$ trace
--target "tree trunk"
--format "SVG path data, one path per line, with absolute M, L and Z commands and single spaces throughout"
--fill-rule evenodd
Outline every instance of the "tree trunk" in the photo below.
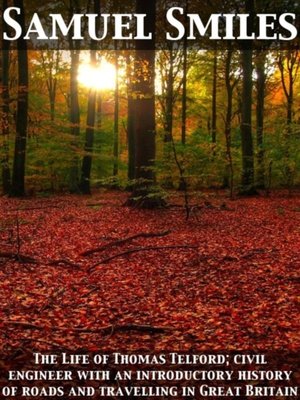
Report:
M 15 146 L 12 181 L 11 195 L 21 197 L 25 195 L 25 169 L 26 153 L 27 135 L 28 113 L 28 63 L 27 44 L 25 40 L 19 39 L 17 43 L 18 51 L 18 95 L 16 121 L 16 131 Z M 25 28 L 24 7 L 23 0 L 14 0 L 14 6 L 21 8 L 21 13 L 17 17 L 17 21 L 24 30 Z
M 265 176 L 264 153 L 264 120 L 265 98 L 265 88 L 266 78 L 265 67 L 266 55 L 262 50 L 257 56 L 256 66 L 257 84 L 257 94 L 256 117 L 256 128 L 257 150 L 257 187 L 263 189 L 265 188 Z
M 159 195 L 153 193 L 153 186 L 155 182 L 155 177 L 154 166 L 156 150 L 155 137 L 155 45 L 154 32 L 153 39 L 148 41 L 136 41 L 135 77 L 133 105 L 134 109 L 133 120 L 135 143 L 135 185 L 134 190 L 128 204 L 145 208 L 153 208 L 162 205 L 162 201 Z M 142 0 L 137 0 L 137 13 L 146 14 L 148 15 L 145 25 L 145 33 L 153 32 L 153 28 L 156 20 L 156 0 L 150 0 L 146 1 Z
M 165 108 L 164 123 L 164 159 L 167 164 L 171 158 L 171 150 L 173 138 L 173 116 L 174 94 L 174 54 L 173 47 L 171 44 L 171 48 L 168 50 L 169 58 L 169 65 L 167 77 L 166 88 Z M 166 174 L 164 181 L 163 186 L 168 189 L 174 188 L 171 168 L 167 168 L 170 170 Z
M 242 120 L 241 124 L 242 146 L 242 182 L 241 193 L 250 195 L 255 193 L 254 184 L 254 165 L 253 150 L 252 127 L 252 89 L 253 85 L 252 78 L 252 50 L 247 49 L 242 51 L 241 57 L 242 57 L 243 82 L 242 101 Z
M 128 180 L 130 181 L 134 180 L 135 176 L 135 144 L 133 128 L 133 107 L 134 107 L 132 98 L 128 98 L 128 107 L 127 128 L 128 150 Z
M 52 74 L 57 74 L 58 68 L 59 67 L 60 55 L 59 50 L 57 50 L 55 54 L 56 59 L 55 60 L 55 70 L 54 72 L 52 67 L 49 85 L 48 89 L 49 93 L 50 107 L 50 117 L 52 122 L 54 122 L 55 118 L 55 105 L 56 101 L 57 83 L 57 77 Z
M 183 56 L 182 77 L 183 75 L 182 82 L 182 113 L 181 134 L 181 141 L 184 146 L 186 143 L 186 132 L 187 110 L 187 39 L 186 35 L 185 35 L 183 43 Z M 188 0 L 186 0 L 186 11 L 185 16 L 186 20 L 185 21 L 187 25 L 187 18 L 188 4 Z
M 95 88 L 91 88 L 89 93 L 88 100 L 87 121 L 85 141 L 85 148 L 84 146 L 85 154 L 82 163 L 81 174 L 80 189 L 83 194 L 91 194 L 91 180 L 92 158 L 93 154 L 94 138 L 96 118 L 97 95 L 97 91 Z M 96 67 L 97 59 L 96 48 L 96 44 L 92 39 L 90 46 L 90 63 L 92 67 Z M 100 0 L 94 0 L 94 10 L 95 14 L 100 12 Z M 79 114 L 79 105 L 78 107 L 78 113 Z M 97 24 L 97 30 L 99 27 Z M 78 115 L 78 119 L 81 117 Z M 77 99 L 78 102 L 78 96 Z
M 71 144 L 72 157 L 71 159 L 69 188 L 71 193 L 80 193 L 79 172 L 79 164 L 80 162 L 78 153 L 79 147 L 80 125 L 80 112 L 78 92 L 78 71 L 80 60 L 80 43 L 72 41 L 72 35 L 70 29 L 69 38 L 69 42 L 71 59 L 70 80 L 70 131 L 72 139 Z M 80 11 L 78 0 L 70 0 L 70 19 L 74 13 L 79 13 Z
M 254 181 L 254 162 L 253 149 L 252 126 L 252 100 L 253 80 L 252 75 L 253 71 L 253 67 L 252 63 L 253 59 L 253 50 L 251 41 L 245 41 L 241 53 L 241 59 L 243 78 L 242 101 L 242 115 L 241 128 L 242 150 L 242 171 L 241 194 L 250 195 L 255 194 Z M 246 2 L 246 12 L 250 14 L 249 32 L 250 30 L 251 32 L 254 25 L 253 21 L 254 15 L 254 0 L 250 0 Z
M 119 168 L 119 57 L 117 52 L 116 50 L 115 62 L 116 78 L 116 82 L 114 98 L 114 103 L 115 101 L 114 108 L 114 138 L 113 155 L 114 159 L 113 164 L 113 176 L 116 177 L 118 176 Z
M 79 191 L 78 170 L 79 172 L 79 157 L 77 153 L 79 146 L 78 140 L 80 133 L 80 112 L 78 94 L 78 81 L 77 81 L 79 62 L 79 54 L 80 54 L 78 50 L 71 50 L 71 68 L 70 91 L 70 121 L 71 125 L 72 147 L 72 157 L 70 175 L 70 190 L 73 194 Z
M 172 139 L 173 131 L 173 109 L 174 87 L 174 58 L 173 49 L 170 49 L 169 53 L 170 61 L 169 69 L 167 78 L 166 101 L 166 107 L 164 127 L 164 143 L 170 143 Z
M 184 39 L 183 50 L 183 67 L 182 72 L 183 76 L 182 85 L 182 111 L 181 132 L 181 141 L 182 145 L 186 146 L 186 133 L 187 111 L 187 40 L 186 35 Z M 184 172 L 184 168 L 182 165 L 182 175 L 180 178 L 178 190 L 183 191 L 187 191 L 187 183 L 183 176 L 185 171 Z M 186 7 L 188 7 L 188 3 L 187 1 Z M 175 146 L 174 142 L 172 146 Z
M 127 126 L 126 131 L 127 129 L 128 153 L 128 180 L 133 181 L 135 177 L 135 146 L 133 126 L 134 103 L 133 96 L 133 87 L 131 65 L 130 56 L 127 52 L 126 59 L 127 76 L 128 82 L 127 93 L 127 108 L 128 106 L 127 115 Z
M 57 77 L 56 75 L 59 68 L 60 58 L 60 51 L 58 50 L 55 51 L 51 50 L 41 50 L 40 55 L 42 64 L 46 77 L 46 83 L 48 92 L 50 109 L 50 118 L 52 123 L 55 119 L 55 107 L 57 88 Z
M 80 189 L 83 194 L 90 194 L 91 192 L 90 182 L 91 178 L 92 158 L 94 139 L 95 124 L 96 114 L 96 110 L 97 90 L 91 87 L 88 98 L 87 122 L 85 142 L 85 146 L 84 148 L 85 154 L 83 158 L 82 166 L 81 175 Z M 91 59 L 91 65 L 96 65 L 96 52 L 93 50 L 91 50 L 90 61 Z
M 212 110 L 211 131 L 211 137 L 213 145 L 217 144 L 216 143 L 217 127 L 217 69 L 218 65 L 217 54 L 217 50 L 214 51 L 213 66 L 213 80 L 212 101 Z
M 8 194 L 10 191 L 10 186 L 11 182 L 10 179 L 9 156 L 9 53 L 9 42 L 7 41 L 2 43 L 2 67 L 1 85 L 2 107 L 2 114 L 1 118 L 2 132 L 2 146 L 1 154 L 2 176 L 2 185 L 4 194 Z M 7 1 L 5 0 L 3 2 L 3 9 L 7 9 Z
M 181 127 L 181 142 L 185 147 L 186 141 L 186 137 L 187 129 L 186 125 L 187 121 L 187 75 L 188 69 L 187 62 L 188 50 L 187 35 L 185 35 L 183 41 L 183 54 L 182 77 L 182 104 Z M 185 167 L 181 166 L 182 172 L 180 178 L 178 190 L 183 191 L 187 194 L 187 182 L 184 176 L 184 168 Z M 188 23 L 188 18 L 187 16 L 189 8 L 189 0 L 186 0 L 185 5 L 185 26 L 187 29 Z M 172 146 L 175 146 L 174 142 Z
M 232 157 L 231 150 L 231 133 L 232 125 L 233 103 L 233 92 L 234 84 L 231 83 L 231 79 L 230 74 L 232 63 L 232 54 L 233 54 L 232 50 L 228 50 L 227 53 L 225 69 L 225 78 L 227 97 L 227 106 L 225 122 L 225 131 L 226 151 L 227 165 L 226 169 L 226 173 L 224 181 L 224 186 L 228 186 L 230 189 L 230 198 L 234 197 L 233 196 L 233 188 L 234 174 Z
M 154 178 L 155 142 L 155 111 L 154 88 L 154 66 L 155 56 L 153 51 L 149 50 L 138 50 L 136 56 L 136 75 L 139 76 L 144 65 L 147 65 L 147 71 L 143 72 L 143 76 L 141 80 L 135 84 L 135 91 L 136 95 L 133 101 L 134 112 L 133 119 L 135 146 L 135 179 L 140 182 L 136 182 L 135 192 L 147 196 L 150 186 L 154 183 Z

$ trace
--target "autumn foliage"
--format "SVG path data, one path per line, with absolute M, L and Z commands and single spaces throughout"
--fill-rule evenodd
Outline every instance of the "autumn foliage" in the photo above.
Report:
M 190 220 L 186 222 L 177 198 L 172 199 L 173 206 L 159 211 L 147 211 L 123 207 L 127 195 L 117 192 L 99 192 L 93 198 L 70 196 L 21 200 L 1 198 L 0 305 L 1 351 L 4 356 L 14 349 L 37 349 L 44 351 L 51 349 L 93 350 L 160 351 L 167 349 L 193 351 L 216 350 L 299 350 L 299 332 L 297 328 L 299 293 L 296 289 L 299 279 L 299 218 L 300 204 L 298 198 L 278 195 L 267 198 L 254 198 L 229 201 L 218 195 L 195 200 L 199 205 L 192 210 Z

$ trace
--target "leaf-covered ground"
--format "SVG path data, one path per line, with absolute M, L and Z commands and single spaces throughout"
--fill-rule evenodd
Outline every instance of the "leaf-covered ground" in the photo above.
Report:
M 299 350 L 299 285 L 300 201 L 296 196 L 289 198 L 277 194 L 267 198 L 262 197 L 230 201 L 221 197 L 209 198 L 209 203 L 199 200 L 202 208 L 193 210 L 190 220 L 186 223 L 183 208 L 176 207 L 155 211 L 145 211 L 123 207 L 126 194 L 114 192 L 99 192 L 93 197 L 62 196 L 43 199 L 16 200 L 0 198 L 0 348 L 2 354 L 20 348 L 45 350 L 54 348 L 71 349 L 140 351 L 183 350 L 191 351 L 214 350 Z M 162 236 L 142 237 L 114 244 L 118 240 L 127 238 L 140 233 L 162 233 Z M 81 253 L 107 245 L 86 257 Z M 134 249 L 139 250 L 110 259 L 106 258 Z M 18 253 L 18 229 L 19 233 L 19 260 Z

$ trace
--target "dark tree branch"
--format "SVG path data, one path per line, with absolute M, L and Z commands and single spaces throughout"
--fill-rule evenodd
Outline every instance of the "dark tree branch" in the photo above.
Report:
M 136 331 L 154 333 L 164 333 L 168 331 L 175 329 L 171 327 L 166 327 L 147 325 L 132 324 L 118 325 L 109 325 L 102 327 L 93 329 L 87 328 L 73 328 L 69 327 L 47 326 L 43 326 L 28 322 L 24 321 L 13 321 L 9 320 L 7 321 L 3 321 L 3 325 L 10 325 L 15 327 L 19 327 L 23 329 L 38 330 L 42 331 L 45 330 L 57 331 L 64 332 L 64 331 L 78 333 L 87 333 L 94 334 L 101 333 L 112 334 L 116 332 L 121 332 Z
M 102 264 L 105 264 L 111 261 L 116 258 L 122 257 L 128 255 L 139 252 L 147 251 L 166 250 L 182 248 L 183 249 L 194 249 L 198 248 L 196 246 L 182 245 L 172 245 L 168 246 L 156 246 L 140 247 L 132 249 L 119 253 L 116 254 L 112 256 L 108 257 L 93 265 L 88 269 L 89 272 L 93 271 L 96 267 Z
M 19 253 L 9 252 L 1 252 L 0 254 L 0 258 L 3 258 L 10 259 L 18 261 L 22 263 L 36 264 L 40 263 L 38 261 L 33 258 Z
M 93 254 L 97 252 L 101 252 L 109 248 L 120 245 L 138 238 L 147 238 L 158 237 L 162 237 L 166 236 L 170 234 L 170 231 L 162 231 L 164 232 L 152 233 L 144 233 L 144 232 L 131 236 L 127 238 L 121 239 L 96 248 L 85 251 L 80 254 L 82 256 L 87 256 Z

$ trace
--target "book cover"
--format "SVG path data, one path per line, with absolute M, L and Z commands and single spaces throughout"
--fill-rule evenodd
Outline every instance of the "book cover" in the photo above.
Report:
M 164 399 L 253 399 L 299 399 L 299 140 L 300 102 L 299 3 L 291 1 L 179 1 L 159 0 L 137 1 L 84 0 L 54 1 L 43 4 L 25 0 L 3 0 L 1 4 L 0 111 L 1 124 L 0 271 L 0 397 L 4 399 L 82 398 L 87 399 Z

